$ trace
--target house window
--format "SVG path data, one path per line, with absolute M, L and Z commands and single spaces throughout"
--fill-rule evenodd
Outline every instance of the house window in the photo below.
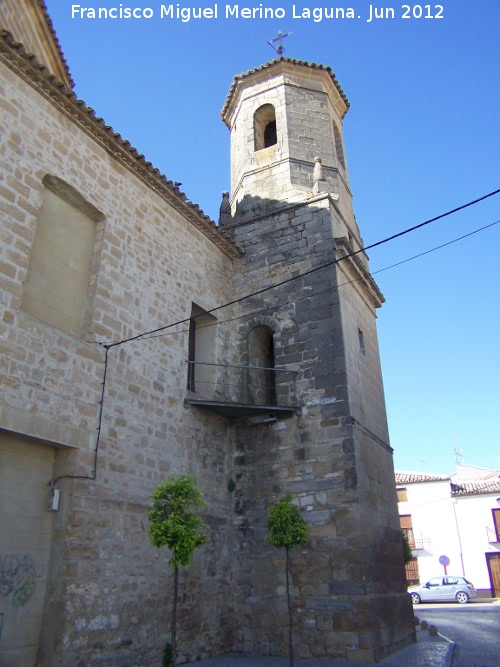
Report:
M 87 333 L 91 325 L 91 307 L 96 284 L 91 285 L 92 268 L 97 267 L 101 244 L 96 244 L 99 228 L 105 216 L 88 202 L 72 187 L 57 177 L 46 175 L 43 180 L 45 188 L 23 293 L 22 309 L 30 315 L 65 332 L 81 337 Z
M 400 488 L 398 489 L 397 490 L 397 498 L 398 502 L 407 502 L 408 500 L 408 496 L 407 489 L 405 488 Z
M 275 113 L 275 107 L 271 104 L 265 104 L 257 109 L 254 115 L 254 141 L 255 151 L 261 150 L 277 144 L 277 129 Z
M 415 548 L 415 543 L 413 527 L 412 522 L 412 515 L 400 515 L 400 526 L 405 534 L 409 544 L 411 548 Z
M 497 541 L 500 542 L 500 509 L 493 509 L 492 511 L 494 524 L 496 535 Z
M 200 307 L 193 303 L 189 322 L 188 345 L 188 361 L 187 390 L 197 393 L 206 398 L 212 398 L 214 394 L 216 370 L 214 364 L 215 359 L 216 323 L 216 318 L 208 313 Z

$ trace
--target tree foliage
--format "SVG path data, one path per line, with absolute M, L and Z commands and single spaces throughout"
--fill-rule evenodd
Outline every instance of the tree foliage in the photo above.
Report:
M 294 667 L 293 624 L 293 613 L 290 586 L 290 562 L 289 553 L 292 548 L 308 543 L 308 527 L 301 515 L 298 507 L 293 504 L 293 495 L 287 494 L 268 509 L 268 525 L 269 533 L 267 540 L 274 546 L 278 548 L 284 548 L 286 552 L 286 566 L 285 564 L 287 602 L 289 622 L 288 642 L 289 652 L 289 667 Z
M 307 543 L 308 539 L 308 527 L 301 515 L 298 507 L 293 504 L 293 496 L 288 494 L 271 506 L 268 512 L 268 526 L 269 532 L 268 541 L 274 546 L 278 548 L 284 548 L 288 550 Z
M 168 546 L 171 553 L 169 563 L 174 569 L 174 590 L 172 608 L 171 634 L 172 642 L 167 645 L 164 656 L 164 663 L 176 667 L 177 661 L 177 608 L 179 581 L 179 566 L 185 566 L 189 564 L 196 549 L 208 541 L 208 537 L 201 531 L 207 527 L 203 520 L 197 515 L 195 510 L 206 505 L 198 488 L 196 476 L 180 476 L 171 478 L 155 489 L 152 498 L 152 505 L 148 515 L 150 523 L 149 534 L 151 543 L 156 547 Z
M 403 529 L 402 533 L 403 539 L 404 556 L 404 560 L 405 564 L 411 561 L 413 557 L 413 555 L 412 550 L 406 533 Z
M 148 514 L 150 523 L 149 536 L 152 544 L 157 547 L 168 546 L 171 552 L 170 565 L 175 568 L 188 565 L 191 561 L 193 553 L 208 540 L 207 536 L 201 531 L 207 527 L 203 520 L 193 511 L 206 505 L 202 497 L 202 493 L 197 487 L 197 476 L 180 476 L 171 478 L 155 489 L 152 498 L 152 506 Z

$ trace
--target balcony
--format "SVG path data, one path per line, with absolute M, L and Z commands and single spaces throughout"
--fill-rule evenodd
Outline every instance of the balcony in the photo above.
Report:
M 431 540 L 430 538 L 422 534 L 420 534 L 420 536 L 415 538 L 414 543 L 412 546 L 412 549 L 417 550 L 430 550 Z
M 430 550 L 430 546 L 431 542 L 430 538 L 425 535 L 421 533 L 417 536 L 415 534 L 412 528 L 402 528 L 403 531 L 406 535 L 409 545 L 412 550 Z
M 266 415 L 270 418 L 290 415 L 297 412 L 298 408 L 296 397 L 296 371 L 282 369 L 188 361 L 188 387 L 189 395 L 185 400 L 186 404 L 213 411 L 230 418 L 248 417 Z

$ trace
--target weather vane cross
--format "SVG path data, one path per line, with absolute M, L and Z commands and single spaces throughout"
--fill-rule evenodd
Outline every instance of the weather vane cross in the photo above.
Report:
M 284 48 L 282 42 L 284 38 L 289 36 L 292 34 L 291 32 L 283 34 L 279 31 L 277 37 L 267 42 L 276 52 L 280 56 L 282 56 L 284 52 Z M 276 47 L 275 44 L 277 41 L 278 45 Z

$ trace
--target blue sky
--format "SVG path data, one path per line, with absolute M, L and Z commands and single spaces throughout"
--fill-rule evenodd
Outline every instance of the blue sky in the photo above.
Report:
M 296 19 L 307 8 L 332 6 L 325 3 L 296 3 L 280 1 L 261 5 L 286 10 L 282 19 L 225 19 L 225 4 L 218 3 L 218 18 L 183 21 L 159 16 L 161 3 L 154 0 L 122 0 L 122 7 L 152 8 L 152 19 L 107 19 L 71 18 L 72 1 L 47 0 L 47 5 L 76 84 L 75 93 L 170 179 L 182 182 L 182 190 L 216 220 L 222 191 L 229 188 L 229 133 L 218 116 L 233 77 L 273 59 L 275 54 L 267 42 L 280 32 L 293 32 L 284 42 L 287 57 L 331 66 L 352 105 L 344 121 L 345 146 L 357 218 L 366 246 L 500 188 L 500 49 L 499 45 L 500 5 L 499 0 L 443 0 L 440 5 L 423 5 L 377 4 L 373 7 L 394 8 L 394 17 L 368 21 L 370 2 L 354 0 L 333 6 L 354 9 L 355 19 Z M 387 270 L 382 269 L 500 220 L 500 194 L 370 252 L 370 266 L 387 301 L 379 312 L 378 326 L 389 423 L 396 469 L 449 473 L 455 470 L 454 446 L 473 465 L 500 468 L 500 280 L 499 276 L 500 224 L 423 257 Z M 89 0 L 82 7 L 120 7 L 120 2 Z M 207 2 L 179 7 L 214 7 Z M 259 2 L 238 7 L 260 7 Z

